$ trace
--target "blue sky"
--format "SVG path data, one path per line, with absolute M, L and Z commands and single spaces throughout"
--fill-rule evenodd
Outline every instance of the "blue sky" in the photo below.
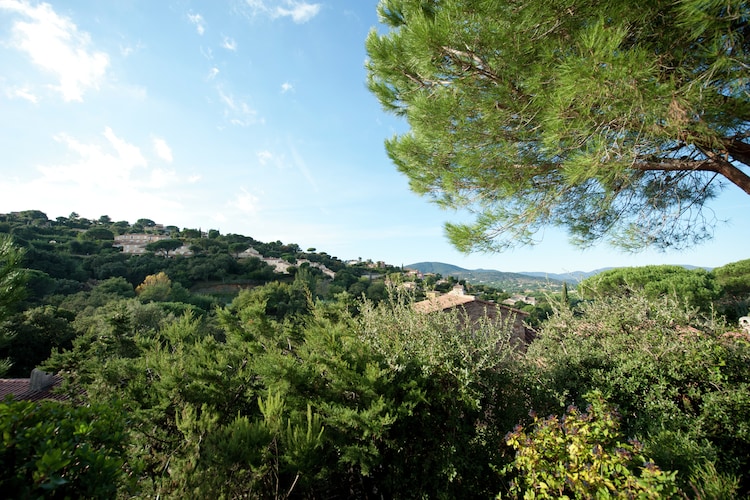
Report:
M 443 235 L 443 222 L 460 220 L 464 215 L 443 211 L 409 191 L 406 178 L 397 172 L 384 152 L 383 140 L 406 129 L 406 124 L 385 113 L 365 86 L 365 36 L 378 23 L 375 0 L 198 0 L 70 0 L 49 2 L 0 0 L 0 152 L 0 212 L 37 209 L 54 218 L 75 212 L 93 220 L 102 215 L 132 222 L 144 217 L 168 225 L 243 234 L 262 241 L 281 241 L 315 248 L 344 259 L 374 259 L 397 265 L 436 260 L 471 269 L 562 272 L 605 267 L 671 263 L 714 267 L 750 257 L 750 198 L 731 185 L 712 206 L 717 218 L 729 222 L 718 226 L 714 241 L 685 252 L 625 254 L 604 245 L 584 251 L 568 245 L 565 235 L 550 229 L 539 235 L 540 244 L 501 254 L 464 256 L 452 248 Z

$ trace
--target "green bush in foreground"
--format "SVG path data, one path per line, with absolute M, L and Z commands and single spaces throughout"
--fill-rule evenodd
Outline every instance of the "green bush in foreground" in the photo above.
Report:
M 727 331 L 726 326 L 670 299 L 653 300 L 638 295 L 629 297 L 613 297 L 582 304 L 575 312 L 562 307 L 547 322 L 534 343 L 529 348 L 520 366 L 531 406 L 542 414 L 561 414 L 561 409 L 571 404 L 581 405 L 590 391 L 599 391 L 621 414 L 621 429 L 625 436 L 636 437 L 643 443 L 645 451 L 661 468 L 678 471 L 678 487 L 687 492 L 716 488 L 715 479 L 723 483 L 721 498 L 747 495 L 750 490 L 750 481 L 746 473 L 750 459 L 750 343 L 745 336 Z M 713 466 L 718 472 L 715 476 L 705 472 Z
M 126 485 L 125 465 L 125 421 L 121 412 L 109 405 L 95 405 L 88 407 L 76 407 L 69 404 L 53 401 L 34 402 L 6 400 L 0 403 L 0 435 L 2 442 L 0 453 L 0 489 L 7 498 L 114 498 L 120 488 Z
M 642 455 L 643 447 L 637 440 L 623 442 L 619 429 L 619 416 L 608 407 L 599 391 L 585 395 L 592 402 L 584 413 L 572 405 L 561 419 L 556 416 L 541 419 L 534 415 L 532 429 L 528 432 L 520 426 L 506 436 L 506 443 L 517 451 L 512 465 L 505 468 L 506 473 L 517 472 L 518 476 L 511 484 L 510 494 L 527 499 L 596 498 L 656 499 L 677 497 L 678 491 L 675 480 L 676 472 L 663 471 Z

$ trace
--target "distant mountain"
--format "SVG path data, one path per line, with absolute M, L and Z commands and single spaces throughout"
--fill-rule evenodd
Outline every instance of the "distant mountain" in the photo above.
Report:
M 562 281 L 550 276 L 533 276 L 528 274 L 504 272 L 493 270 L 478 269 L 474 270 L 468 270 L 454 265 L 437 262 L 421 262 L 404 266 L 407 268 L 417 270 L 423 273 L 430 273 L 439 274 L 445 277 L 452 276 L 459 280 L 465 280 L 469 283 L 492 286 L 510 292 L 541 289 L 556 290 L 562 288 Z
M 576 283 L 600 273 L 615 268 L 613 267 L 607 267 L 588 272 L 580 271 L 575 271 L 567 273 L 562 273 L 530 272 L 520 272 L 519 274 L 543 278 L 547 278 L 572 283 Z
M 612 269 L 616 269 L 616 267 L 606 267 L 587 272 L 577 271 L 562 274 L 538 272 L 520 272 L 525 275 L 545 278 L 546 277 L 561 281 L 565 281 L 570 284 L 579 282 L 582 280 L 598 274 Z M 677 265 L 689 270 L 700 269 L 704 269 L 708 271 L 712 271 L 712 268 L 706 267 L 687 265 Z
M 563 282 L 573 285 L 585 279 L 616 267 L 608 267 L 586 272 L 582 271 L 577 271 L 566 273 L 526 272 L 513 273 L 482 269 L 468 270 L 454 265 L 438 262 L 418 262 L 404 267 L 417 270 L 423 273 L 430 273 L 439 274 L 445 277 L 452 276 L 460 280 L 465 280 L 470 283 L 492 286 L 510 292 L 529 290 L 560 290 Z M 699 266 L 681 265 L 687 269 L 697 269 Z M 702 267 L 710 272 L 711 268 Z

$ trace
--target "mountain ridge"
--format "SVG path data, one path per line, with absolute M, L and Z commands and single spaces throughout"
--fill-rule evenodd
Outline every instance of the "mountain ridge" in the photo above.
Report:
M 490 269 L 467 269 L 451 264 L 426 261 L 403 266 L 409 269 L 413 269 L 423 273 L 430 273 L 439 274 L 446 277 L 451 276 L 459 280 L 465 280 L 469 283 L 494 286 L 509 292 L 535 289 L 558 290 L 562 288 L 563 282 L 574 284 L 590 277 L 618 267 L 609 267 L 601 268 L 590 271 L 576 271 L 565 273 L 553 273 L 536 271 L 512 272 L 506 272 Z M 687 269 L 703 268 L 710 272 L 712 268 L 688 265 L 679 265 Z
M 535 276 L 521 273 L 505 272 L 495 270 L 479 269 L 469 270 L 450 264 L 438 262 L 417 262 L 403 267 L 424 273 L 430 273 L 439 274 L 445 277 L 451 276 L 460 280 L 465 280 L 470 283 L 488 285 L 508 291 L 522 291 L 532 289 L 543 289 L 554 290 L 562 288 L 562 281 L 554 278 Z

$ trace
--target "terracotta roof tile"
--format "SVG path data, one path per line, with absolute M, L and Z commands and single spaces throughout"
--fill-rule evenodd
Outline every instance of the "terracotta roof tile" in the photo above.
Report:
M 476 300 L 474 296 L 470 295 L 465 295 L 445 294 L 433 298 L 418 302 L 413 304 L 414 309 L 419 312 L 426 313 L 440 311 L 470 302 Z
M 32 372 L 32 378 L 0 379 L 0 401 L 4 400 L 7 396 L 12 396 L 15 400 L 38 401 L 49 399 L 61 401 L 69 398 L 64 395 L 52 392 L 62 381 L 62 377 L 55 375 L 46 374 L 35 369 L 36 373 Z M 32 387 L 32 380 L 34 380 L 34 387 Z

